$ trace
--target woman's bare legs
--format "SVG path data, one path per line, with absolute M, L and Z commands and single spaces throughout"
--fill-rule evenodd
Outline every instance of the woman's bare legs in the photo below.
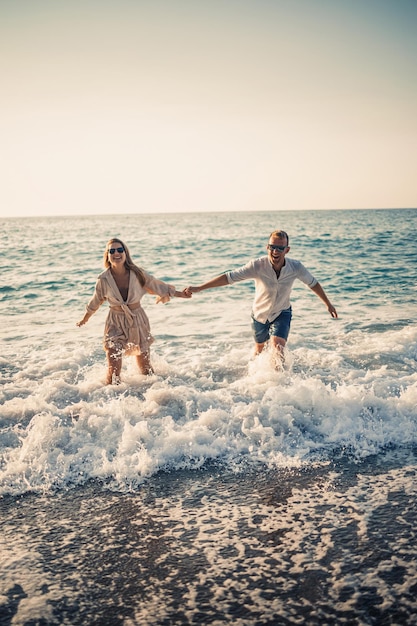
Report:
M 107 351 L 108 370 L 106 380 L 107 385 L 115 383 L 116 384 L 120 384 L 120 377 L 122 366 L 121 350 L 111 349 Z M 150 354 L 149 351 L 136 356 L 138 366 L 141 373 L 145 375 L 150 375 L 154 372 L 150 362 Z
M 151 365 L 150 360 L 150 352 L 148 351 L 136 356 L 137 363 L 139 368 L 140 372 L 145 375 L 150 375 L 154 373 L 154 371 Z
M 108 371 L 106 379 L 106 385 L 113 384 L 113 383 L 118 384 L 120 383 L 120 376 L 122 365 L 121 351 L 119 350 L 111 349 L 107 351 Z

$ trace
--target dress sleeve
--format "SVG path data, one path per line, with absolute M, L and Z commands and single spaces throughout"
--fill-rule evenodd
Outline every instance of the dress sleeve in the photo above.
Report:
M 103 288 L 102 281 L 98 278 L 95 288 L 95 292 L 93 296 L 87 305 L 86 310 L 91 313 L 95 313 L 98 309 L 103 303 L 106 299 L 106 298 L 103 292 Z
M 145 283 L 144 287 L 147 292 L 153 295 L 157 295 L 156 303 L 165 303 L 169 302 L 170 298 L 174 296 L 176 291 L 175 286 L 170 285 L 162 281 L 147 273 L 145 273 Z

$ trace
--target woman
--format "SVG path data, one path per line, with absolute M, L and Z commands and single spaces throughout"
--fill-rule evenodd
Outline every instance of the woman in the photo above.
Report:
M 107 354 L 108 368 L 106 384 L 119 383 L 123 355 L 135 355 L 141 373 L 147 375 L 152 374 L 153 370 L 150 361 L 150 346 L 153 341 L 148 318 L 140 303 L 141 299 L 145 293 L 155 294 L 159 296 L 156 301 L 166 303 L 171 297 L 190 298 L 190 294 L 176 291 L 175 287 L 158 280 L 133 263 L 127 246 L 118 238 L 113 238 L 107 243 L 104 255 L 104 265 L 107 269 L 98 277 L 94 295 L 86 307 L 86 312 L 82 320 L 77 323 L 79 327 L 85 324 L 88 320 L 98 309 L 105 300 L 109 301 L 110 309 L 105 323 L 104 346 Z

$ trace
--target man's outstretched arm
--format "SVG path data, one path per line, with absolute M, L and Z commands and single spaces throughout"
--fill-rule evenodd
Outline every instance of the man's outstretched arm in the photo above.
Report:
M 325 292 L 321 286 L 320 283 L 317 282 L 315 286 L 311 287 L 312 291 L 323 301 L 327 308 L 332 318 L 337 319 L 338 315 L 336 310 L 329 300 Z
M 222 274 L 200 285 L 196 286 L 191 286 L 187 287 L 185 291 L 191 294 L 199 292 L 204 290 L 228 285 L 228 280 L 226 274 Z

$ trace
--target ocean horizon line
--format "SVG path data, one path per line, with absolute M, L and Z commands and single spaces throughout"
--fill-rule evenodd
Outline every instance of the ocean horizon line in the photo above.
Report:
M 243 213 L 247 214 L 256 213 L 299 213 L 348 212 L 383 211 L 416 211 L 417 207 L 369 207 L 359 208 L 354 208 L 290 209 L 251 209 L 229 210 L 192 210 L 170 211 L 156 211 L 117 212 L 113 213 L 109 212 L 99 213 L 76 213 L 54 214 L 20 215 L 0 215 L 0 218 L 5 220 L 28 219 L 58 218 L 67 219 L 76 217 L 81 218 L 107 217 L 111 218 L 118 217 L 124 217 L 142 215 L 142 216 L 171 215 L 211 215 L 238 214 Z

